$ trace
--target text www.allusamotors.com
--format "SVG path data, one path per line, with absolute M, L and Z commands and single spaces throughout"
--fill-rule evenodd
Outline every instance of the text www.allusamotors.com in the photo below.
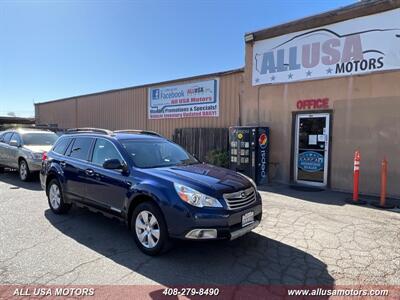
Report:
M 389 290 L 379 289 L 372 289 L 368 290 L 364 289 L 328 289 L 319 288 L 315 289 L 288 289 L 288 296 L 389 296 Z

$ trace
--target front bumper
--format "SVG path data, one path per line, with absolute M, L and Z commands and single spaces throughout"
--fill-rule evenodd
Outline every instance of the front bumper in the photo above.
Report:
M 42 166 L 42 162 L 41 160 L 27 159 L 27 163 L 30 171 L 32 172 L 36 172 L 40 171 Z
M 188 239 L 192 240 L 197 238 L 190 237 L 191 232 L 197 229 L 216 230 L 216 234 L 211 234 L 212 237 L 207 238 L 208 234 L 205 236 L 197 239 L 205 240 L 210 239 L 224 239 L 233 240 L 249 232 L 255 228 L 260 224 L 262 217 L 262 208 L 260 196 L 259 195 L 257 201 L 251 205 L 240 210 L 227 210 L 223 209 L 219 210 L 213 209 L 200 209 L 194 208 L 184 215 L 175 215 L 173 219 L 167 220 L 170 236 L 174 238 L 183 239 Z M 243 227 L 242 226 L 242 216 L 249 212 L 254 212 L 254 222 Z

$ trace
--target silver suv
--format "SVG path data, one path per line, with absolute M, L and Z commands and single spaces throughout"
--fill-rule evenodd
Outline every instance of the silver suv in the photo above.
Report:
M 33 129 L 14 129 L 12 130 L 8 130 L 0 134 L 0 172 L 4 171 L 4 167 L 14 168 L 19 170 L 19 176 L 22 181 L 27 181 L 30 179 L 33 172 L 41 171 L 41 162 L 43 153 L 49 151 L 57 139 L 58 137 L 55 133 L 48 131 Z

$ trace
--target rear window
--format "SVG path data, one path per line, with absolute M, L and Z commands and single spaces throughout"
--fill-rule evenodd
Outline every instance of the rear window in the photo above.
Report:
M 37 146 L 49 145 L 53 145 L 59 137 L 54 133 L 50 132 L 48 133 L 26 133 L 22 134 L 22 138 L 24 145 Z
M 58 141 L 57 141 L 52 151 L 59 154 L 64 154 L 71 140 L 70 138 L 62 138 Z
M 6 132 L 2 138 L 1 142 L 8 143 L 10 141 L 11 137 L 13 134 L 12 132 L 8 132 L 7 134 Z
M 69 156 L 78 159 L 84 160 L 88 160 L 90 150 L 93 140 L 93 138 L 81 137 L 77 137 L 79 138 L 76 138 L 72 146 Z

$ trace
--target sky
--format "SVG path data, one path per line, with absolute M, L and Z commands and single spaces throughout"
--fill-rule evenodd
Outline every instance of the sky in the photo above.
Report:
M 259 1 L 243 0 L 191 0 L 95 1 L 56 1 L 36 1 L 0 0 L 0 116 L 13 112 L 18 116 L 26 117 L 35 115 L 33 103 L 43 102 L 83 94 L 216 72 L 244 67 L 244 33 L 250 32 L 351 4 L 355 0 L 263 0 Z

